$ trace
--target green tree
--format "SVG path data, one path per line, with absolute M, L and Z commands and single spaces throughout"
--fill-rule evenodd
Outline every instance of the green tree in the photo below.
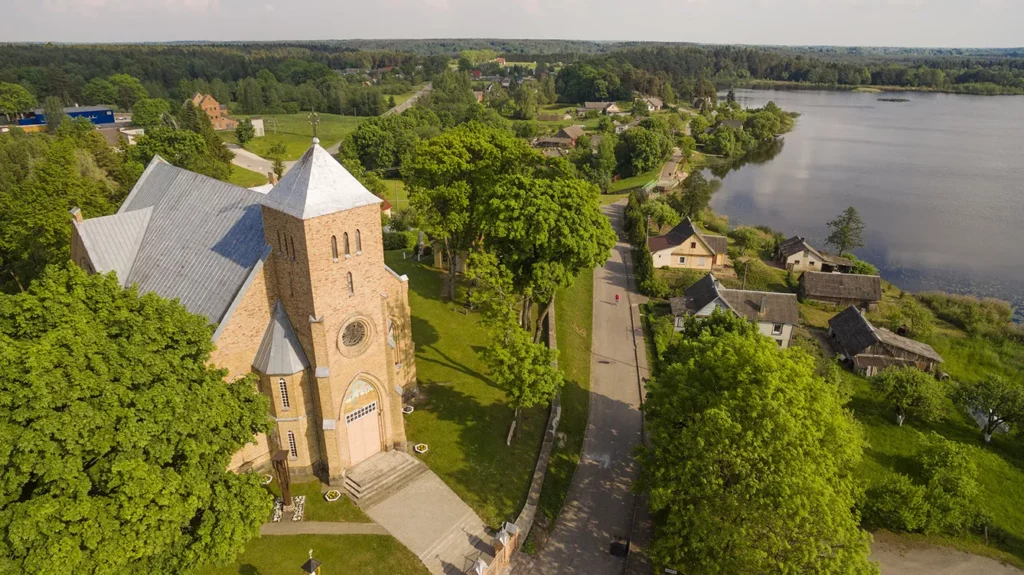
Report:
M 56 133 L 63 122 L 68 121 L 69 117 L 64 108 L 63 102 L 57 96 L 48 96 L 44 102 L 43 106 L 43 110 L 46 122 L 47 130 L 51 133 Z
M 838 256 L 843 256 L 845 252 L 864 245 L 863 240 L 863 233 L 865 226 L 855 207 L 850 206 L 835 219 L 827 223 L 830 232 L 826 240 L 826 244 L 836 247 L 839 252 Z
M 89 276 L 68 263 L 51 269 L 24 293 L 0 298 L 0 390 L 6 399 L 0 406 L 0 431 L 8 443 L 0 455 L 0 572 L 65 572 L 107 574 L 131 572 L 191 573 L 208 564 L 228 564 L 257 532 L 270 513 L 271 499 L 256 474 L 237 474 L 227 470 L 231 457 L 257 434 L 269 432 L 266 398 L 256 393 L 252 375 L 227 384 L 225 371 L 209 366 L 213 329 L 205 317 L 191 314 L 180 304 L 120 286 L 113 274 Z
M 555 82 L 554 78 L 552 74 L 547 74 L 541 79 L 539 93 L 540 91 L 540 97 L 545 104 L 551 104 L 555 102 L 557 98 Z
M 132 114 L 132 124 L 149 129 L 163 125 L 163 118 L 170 113 L 170 107 L 166 100 L 158 99 L 142 99 L 135 103 Z
M 513 95 L 513 103 L 515 107 L 514 118 L 525 120 L 531 120 L 536 119 L 538 107 L 537 90 L 528 84 L 521 84 L 515 91 Z
M 109 81 L 100 77 L 95 77 L 82 87 L 82 97 L 85 104 L 90 105 L 98 105 L 103 104 L 112 105 L 118 102 L 118 89 Z
M 729 104 L 736 102 L 736 96 L 735 92 L 733 88 L 730 88 L 727 93 L 727 97 L 726 99 Z
M 973 413 L 979 413 L 985 417 L 985 423 L 981 429 L 985 442 L 990 443 L 994 433 L 1005 425 L 1024 425 L 1024 384 L 1017 380 L 991 375 L 975 382 L 965 382 L 958 385 L 954 397 L 961 406 Z
M 492 328 L 490 343 L 482 353 L 491 378 L 497 388 L 504 392 L 509 406 L 514 410 L 515 434 L 518 438 L 522 410 L 551 401 L 565 383 L 562 374 L 554 365 L 558 350 L 548 348 L 544 343 L 533 343 L 530 333 L 518 328 L 515 322 L 503 321 Z
M 190 131 L 159 127 L 151 130 L 137 140 L 136 144 L 127 151 L 127 159 L 146 165 L 155 155 L 159 155 L 165 160 L 178 167 L 226 181 L 230 174 L 230 164 L 224 162 L 211 152 L 207 142 L 201 135 Z
M 780 122 L 778 116 L 766 111 L 749 114 L 744 123 L 744 130 L 753 137 L 756 141 L 770 141 L 774 139 L 776 133 L 780 133 Z
M 236 97 L 242 112 L 246 114 L 260 114 L 264 112 L 264 98 L 262 86 L 256 79 L 250 77 L 240 81 L 237 88 Z
M 901 426 L 910 412 L 926 421 L 934 421 L 943 415 L 946 391 L 941 383 L 931 375 L 914 367 L 893 367 L 885 368 L 871 380 L 872 386 L 886 401 L 894 407 L 897 425 Z
M 904 293 L 895 304 L 887 307 L 885 314 L 886 319 L 894 330 L 905 328 L 908 334 L 916 337 L 928 335 L 931 331 L 934 323 L 934 315 L 930 310 L 911 295 Z
M 252 121 L 248 117 L 237 123 L 235 131 L 235 136 L 240 146 L 245 147 L 255 136 L 255 130 Z
M 708 121 L 704 116 L 698 115 L 690 116 L 690 126 L 691 134 L 694 138 L 698 138 L 704 134 L 710 125 Z
M 132 109 L 135 103 L 140 100 L 148 98 L 149 94 L 140 81 L 136 78 L 127 74 L 114 74 L 107 79 L 116 90 L 116 103 L 121 109 L 126 110 Z
M 387 102 L 387 107 L 390 109 L 395 108 L 397 105 L 396 101 L 393 95 L 389 95 Z
M 660 229 L 674 226 L 680 222 L 680 215 L 669 204 L 664 201 L 658 200 L 652 200 L 643 204 L 642 209 L 644 215 L 650 223 L 652 222 Z
M 665 140 L 664 136 L 658 132 L 640 127 L 636 127 L 623 133 L 619 140 L 616 151 L 620 166 L 630 175 L 637 175 L 655 168 L 659 166 L 666 156 L 671 144 Z
M 268 151 L 268 156 L 272 161 L 272 168 L 275 175 L 279 180 L 284 175 L 284 166 L 283 159 L 288 150 L 282 141 L 278 141 L 271 145 Z
M 771 340 L 760 335 L 754 323 L 719 310 L 708 319 L 690 321 L 664 353 L 664 367 L 648 384 L 644 409 L 648 443 L 640 449 L 640 487 L 648 491 L 650 508 L 661 520 L 648 554 L 656 564 L 690 573 L 794 573 L 863 574 L 878 573 L 868 559 L 870 536 L 859 528 L 855 507 L 860 489 L 853 476 L 866 441 L 849 411 L 843 408 L 839 394 L 815 373 L 815 363 L 808 354 L 779 349 Z
M 35 98 L 25 88 L 20 85 L 11 83 L 0 82 L 0 111 L 4 114 L 9 122 L 12 115 L 19 115 L 32 109 L 36 104 Z
M 669 205 L 673 207 L 682 218 L 698 219 L 709 204 L 716 186 L 705 178 L 702 172 L 695 169 L 684 181 L 683 186 L 679 193 L 670 195 L 668 199 Z

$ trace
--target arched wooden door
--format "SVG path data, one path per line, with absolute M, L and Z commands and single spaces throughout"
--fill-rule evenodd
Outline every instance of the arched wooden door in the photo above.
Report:
M 373 386 L 363 380 L 357 380 L 350 387 L 346 394 L 343 405 L 343 409 L 347 433 L 348 447 L 351 465 L 358 464 L 381 450 L 380 412 L 381 408 L 378 395 Z

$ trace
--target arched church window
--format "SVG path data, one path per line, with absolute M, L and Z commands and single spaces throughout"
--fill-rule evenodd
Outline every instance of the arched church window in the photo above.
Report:
M 354 286 L 353 275 L 350 271 L 347 274 L 347 282 L 349 295 L 350 297 L 354 295 Z
M 289 431 L 287 433 L 288 439 L 288 443 L 290 455 L 292 459 L 297 459 L 297 445 L 294 433 L 295 432 Z
M 349 237 L 346 231 L 343 235 L 344 253 L 347 258 L 350 254 L 350 248 Z
M 337 240 L 336 236 L 332 236 L 331 240 L 332 248 L 332 257 L 333 261 L 337 262 L 339 258 Z
M 290 407 L 290 400 L 288 392 L 287 383 L 284 378 L 279 378 L 278 382 L 281 396 L 281 401 L 283 410 L 288 410 Z
M 361 242 L 361 232 L 357 228 L 356 233 L 356 251 L 357 255 L 361 253 L 362 249 Z

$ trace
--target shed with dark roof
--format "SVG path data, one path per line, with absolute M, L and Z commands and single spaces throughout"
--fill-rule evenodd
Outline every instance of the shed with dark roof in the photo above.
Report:
M 873 310 L 881 299 L 882 295 L 880 276 L 870 275 L 815 272 L 807 271 L 802 274 L 800 280 L 800 294 L 803 299 L 842 306 L 852 305 L 869 310 Z
M 850 361 L 855 369 L 871 377 L 886 367 L 913 365 L 924 371 L 933 372 L 944 359 L 929 345 L 894 333 L 884 328 L 872 326 L 860 309 L 852 305 L 829 320 L 829 335 L 836 344 L 837 349 Z

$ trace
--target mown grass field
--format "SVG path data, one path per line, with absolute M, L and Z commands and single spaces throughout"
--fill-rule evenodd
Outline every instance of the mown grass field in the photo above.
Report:
M 231 166 L 231 174 L 228 181 L 233 184 L 246 188 L 258 186 L 265 184 L 269 181 L 266 176 L 241 167 L 233 164 Z
M 284 160 L 296 160 L 310 147 L 312 136 L 312 127 L 309 121 L 309 113 L 304 112 L 296 114 L 271 114 L 263 115 L 266 135 L 252 140 L 247 144 L 246 149 L 264 158 L 269 158 L 270 147 L 279 141 L 287 148 Z M 342 116 L 334 114 L 319 113 L 318 135 L 322 147 L 327 148 L 339 142 L 367 117 Z M 217 132 L 226 142 L 238 143 L 233 131 Z M 276 133 L 267 121 L 274 118 L 277 122 Z M 248 116 L 232 116 L 238 120 Z
M 291 536 L 264 536 L 250 541 L 244 551 L 234 563 L 224 567 L 203 569 L 203 575 L 277 575 L 302 573 L 300 568 L 308 559 L 309 550 L 313 551 L 314 558 L 322 563 L 322 574 L 399 575 L 428 575 L 428 571 L 416 556 L 390 535 L 295 535 Z
M 559 369 L 563 372 L 566 382 L 561 394 L 562 411 L 558 431 L 565 434 L 565 441 L 553 449 L 540 498 L 538 522 L 543 518 L 550 530 L 564 503 L 574 473 L 578 464 L 588 422 L 591 361 L 593 310 L 593 270 L 585 270 L 576 280 L 572 287 L 559 291 L 556 295 L 556 326 Z
M 441 301 L 442 274 L 431 267 L 432 258 L 417 263 L 414 259 L 403 259 L 401 250 L 385 253 L 386 262 L 396 273 L 409 275 L 409 298 L 412 314 L 412 328 L 421 398 L 415 405 L 415 412 L 406 418 L 406 433 L 409 441 L 429 444 L 429 451 L 421 457 L 426 464 L 493 528 L 516 517 L 525 501 L 548 414 L 547 408 L 529 409 L 524 414 L 520 436 L 506 447 L 506 437 L 514 412 L 505 402 L 504 394 L 492 385 L 486 374 L 487 368 L 478 353 L 487 345 L 489 335 L 476 312 L 463 313 L 464 291 L 460 287 L 457 304 Z

